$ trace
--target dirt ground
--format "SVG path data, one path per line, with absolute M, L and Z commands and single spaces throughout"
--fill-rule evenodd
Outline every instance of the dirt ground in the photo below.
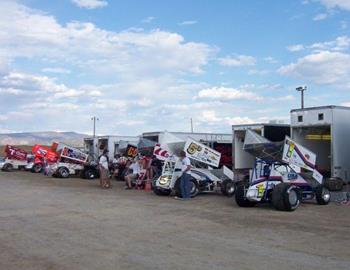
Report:
M 261 206 L 250 209 L 239 208 L 232 199 L 216 194 L 207 194 L 201 195 L 191 201 L 177 201 L 170 197 L 159 197 L 150 192 L 132 190 L 128 191 L 122 189 L 122 183 L 115 182 L 112 190 L 100 190 L 96 181 L 77 179 L 56 179 L 26 172 L 0 172 L 0 270 L 26 269 L 24 270 L 59 269 L 80 270 L 139 269 L 241 269 L 279 269 L 350 269 L 350 206 L 339 206 L 333 203 L 327 206 L 319 206 L 313 203 L 303 204 L 297 211 L 290 213 L 276 211 L 267 206 Z

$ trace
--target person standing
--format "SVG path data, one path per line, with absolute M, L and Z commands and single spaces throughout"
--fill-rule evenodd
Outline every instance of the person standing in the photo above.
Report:
M 191 169 L 191 164 L 190 160 L 186 155 L 185 151 L 181 151 L 179 156 L 182 166 L 182 174 L 180 179 L 180 183 L 181 195 L 183 200 L 189 200 L 190 198 L 190 175 L 189 173 Z M 178 199 L 178 197 L 174 197 L 177 199 Z
M 104 149 L 102 154 L 99 159 L 100 180 L 100 184 L 101 188 L 110 188 L 111 186 L 110 180 L 109 177 L 109 163 L 108 152 L 110 152 L 106 149 Z

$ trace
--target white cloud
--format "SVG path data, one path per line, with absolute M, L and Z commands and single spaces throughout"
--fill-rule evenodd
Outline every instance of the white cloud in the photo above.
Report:
M 296 52 L 300 51 L 304 49 L 304 46 L 301 44 L 295 44 L 297 45 L 293 45 L 287 46 L 287 49 L 291 52 Z
M 195 42 L 186 42 L 183 36 L 176 33 L 158 30 L 158 29 L 146 32 L 129 30 L 118 32 L 107 31 L 97 27 L 93 23 L 79 22 L 69 22 L 64 25 L 59 24 L 54 17 L 45 14 L 37 10 L 31 9 L 17 3 L 5 1 L 0 4 L 0 27 L 1 31 L 0 38 L 0 55 L 6 55 L 12 59 L 17 57 L 32 58 L 39 57 L 64 62 L 88 71 L 108 73 L 136 74 L 159 73 L 171 74 L 184 73 L 202 73 L 202 67 L 206 65 L 209 57 L 215 50 L 206 44 Z
M 64 68 L 54 67 L 56 68 L 51 68 L 47 67 L 49 68 L 44 68 L 43 67 L 42 72 L 49 73 L 65 74 L 69 74 L 72 72 L 69 70 Z
M 141 21 L 143 23 L 150 23 L 156 19 L 154 18 L 156 17 L 150 16 L 146 18 Z
M 320 13 L 315 16 L 313 18 L 314 21 L 320 21 L 326 19 L 328 16 L 328 14 L 324 13 Z
M 344 30 L 348 28 L 348 24 L 347 21 L 344 20 L 340 22 L 340 27 L 343 31 Z
M 271 64 L 274 64 L 279 63 L 277 62 L 279 61 L 274 58 L 270 56 L 266 57 L 265 56 L 264 61 L 265 61 Z
M 294 63 L 288 65 L 282 66 L 279 70 L 280 74 L 306 80 L 312 82 L 316 84 L 329 84 L 346 85 L 350 83 L 350 55 L 345 53 L 325 51 L 320 51 L 322 52 L 313 53 L 304 57 L 300 58 Z
M 145 130 L 189 130 L 189 117 L 193 117 L 196 131 L 222 131 L 230 133 L 230 123 L 249 123 L 261 117 L 262 113 L 250 109 L 246 101 L 273 101 L 268 94 L 262 99 L 258 91 L 265 93 L 272 92 L 273 86 L 268 90 L 249 84 L 236 87 L 213 87 L 201 81 L 201 77 L 192 77 L 204 71 L 208 62 L 216 52 L 215 48 L 204 43 L 194 42 L 177 33 L 156 29 L 148 31 L 141 29 L 127 29 L 123 31 L 109 31 L 96 26 L 92 23 L 72 21 L 63 24 L 48 14 L 37 10 L 31 9 L 12 1 L 0 1 L 0 64 L 5 63 L 4 73 L 0 73 L 0 115 L 4 116 L 0 130 L 66 130 L 85 131 L 91 129 L 90 117 L 96 114 L 100 119 L 97 128 L 99 134 L 123 134 L 136 135 Z M 20 64 L 17 59 L 33 62 L 33 66 L 44 72 L 45 76 L 10 68 L 12 63 L 18 68 Z M 232 56 L 234 65 L 253 65 L 257 60 L 253 57 Z M 270 114 L 275 115 L 282 102 L 276 100 L 273 104 Z M 54 78 L 57 74 L 64 74 L 70 70 L 70 76 L 58 76 Z M 7 114 L 16 110 L 18 114 Z M 1 55 L 7 56 L 2 61 Z
M 270 70 L 262 69 L 263 70 L 251 69 L 253 70 L 249 70 L 248 73 L 250 75 L 259 75 L 263 76 L 261 75 L 266 75 L 272 72 Z
M 270 100 L 275 101 L 290 101 L 295 100 L 295 97 L 292 95 L 285 95 L 287 96 L 278 97 L 274 97 L 270 98 Z
M 337 8 L 346 10 L 350 11 L 350 1 L 348 0 L 317 0 L 319 1 L 328 8 Z
M 82 8 L 93 9 L 100 8 L 104 7 L 108 5 L 108 2 L 104 0 L 70 0 L 79 7 Z
M 180 23 L 179 24 L 179 25 L 184 26 L 189 25 L 193 25 L 198 23 L 198 21 L 192 20 L 187 20 L 189 21 L 184 21 Z
M 248 117 L 226 117 L 225 119 L 228 124 L 231 125 L 235 125 L 248 124 L 252 124 L 257 122 Z
M 0 87 L 3 89 L 13 89 L 22 91 L 35 92 L 37 91 L 47 93 L 68 93 L 72 91 L 72 89 L 69 89 L 65 84 L 56 83 L 55 79 L 44 76 L 39 76 L 25 73 L 17 72 L 11 72 L 0 78 Z
M 205 122 L 218 122 L 222 120 L 216 116 L 216 112 L 213 110 L 206 110 L 201 112 L 201 119 Z
M 211 88 L 203 89 L 198 92 L 198 98 L 220 99 L 225 100 L 245 99 L 248 100 L 261 100 L 262 98 L 254 93 L 249 91 L 234 89 L 235 88 L 221 87 L 213 87 Z
M 256 64 L 256 58 L 252 56 L 243 55 L 240 55 L 236 56 L 227 56 L 223 58 L 219 58 L 218 60 L 220 65 L 227 66 L 237 67 L 240 66 L 252 66 Z
M 339 51 L 343 51 L 349 49 L 350 45 L 350 37 L 346 36 L 339 36 L 334 40 L 330 41 L 322 42 L 315 43 L 307 47 L 309 48 L 316 51 L 319 50 L 324 50 Z
M 342 106 L 350 107 L 350 102 L 345 102 L 341 103 L 341 107 Z

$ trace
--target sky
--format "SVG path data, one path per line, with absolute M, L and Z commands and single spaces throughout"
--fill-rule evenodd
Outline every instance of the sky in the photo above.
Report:
M 46 131 L 73 131 L 91 134 L 93 125 L 90 117 L 97 116 L 96 134 L 123 135 L 136 135 L 150 131 L 190 131 L 190 119 L 192 118 L 195 132 L 230 133 L 234 124 L 245 124 L 270 122 L 289 123 L 290 109 L 300 108 L 300 94 L 294 89 L 299 86 L 306 86 L 305 107 L 332 105 L 350 106 L 350 0 L 249 0 L 191 0 L 166 1 L 162 0 L 0 0 L 0 133 Z

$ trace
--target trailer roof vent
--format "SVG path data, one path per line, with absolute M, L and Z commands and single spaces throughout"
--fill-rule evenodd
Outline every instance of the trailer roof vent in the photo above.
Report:
M 298 122 L 303 122 L 303 117 L 304 116 L 300 115 L 298 117 Z
M 319 113 L 318 116 L 318 120 L 320 121 L 324 120 L 324 114 L 323 113 Z

